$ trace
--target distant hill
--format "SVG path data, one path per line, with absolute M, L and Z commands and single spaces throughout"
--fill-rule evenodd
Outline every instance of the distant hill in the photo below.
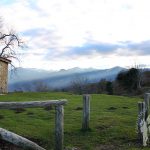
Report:
M 9 72 L 9 91 L 13 91 L 18 90 L 28 91 L 29 90 L 34 91 L 34 88 L 33 88 L 36 83 L 41 82 L 48 86 L 49 88 L 53 89 L 57 89 L 69 86 L 71 82 L 72 81 L 76 79 L 74 78 L 87 78 L 89 83 L 93 82 L 97 82 L 104 78 L 108 80 L 114 80 L 116 76 L 120 71 L 125 70 L 125 68 L 117 67 L 116 67 L 109 69 L 105 69 L 103 70 L 90 68 L 88 69 L 83 69 L 79 68 L 75 67 L 77 68 L 67 69 L 69 70 L 62 69 L 59 71 L 48 71 L 36 69 L 22 68 L 18 68 L 14 71 Z

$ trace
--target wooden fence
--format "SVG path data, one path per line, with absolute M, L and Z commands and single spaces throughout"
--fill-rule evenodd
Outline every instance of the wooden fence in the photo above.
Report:
M 148 143 L 150 136 L 150 109 L 149 111 L 150 107 L 150 93 L 146 93 L 144 97 L 144 102 L 138 102 L 138 120 L 137 124 L 138 130 L 138 137 L 140 141 L 143 146 L 147 146 L 148 144 Z M 83 95 L 83 111 L 82 126 L 82 130 L 87 131 L 89 128 L 90 130 L 90 106 L 91 96 L 87 94 L 85 95 Z
M 55 150 L 63 150 L 63 146 L 64 130 L 64 110 L 63 105 L 66 104 L 67 100 L 50 100 L 46 101 L 41 101 L 23 102 L 0 102 L 0 109 L 8 109 L 25 108 L 33 108 L 40 107 L 55 106 L 56 113 L 55 114 Z M 24 148 L 22 149 L 40 150 L 46 150 L 35 143 L 31 141 L 16 134 L 1 128 L 0 129 L 0 138 L 7 141 L 12 143 L 18 146 Z
M 150 132 L 150 115 L 149 111 L 150 99 L 150 93 L 146 93 L 144 97 L 144 102 L 138 102 L 138 124 L 137 122 L 138 130 L 138 137 L 140 141 L 143 146 L 147 146 L 148 144 Z
M 0 109 L 6 109 L 25 108 L 45 107 L 50 106 L 55 106 L 55 111 L 56 109 L 55 116 L 55 150 L 63 150 L 64 132 L 64 110 L 63 105 L 67 103 L 67 100 L 50 100 L 46 101 L 42 101 L 22 102 L 0 102 Z M 150 93 L 146 93 L 144 98 L 144 102 L 138 102 L 138 120 L 137 124 L 138 130 L 138 137 L 140 141 L 143 146 L 147 146 L 148 144 L 150 132 L 150 113 L 149 109 L 150 105 Z M 0 138 L 12 143 L 24 149 L 41 150 L 46 150 L 35 143 L 29 140 L 11 132 L 4 129 L 0 128 Z M 91 96 L 87 94 L 83 96 L 83 113 L 82 126 L 82 130 L 86 131 L 86 130 L 90 129 L 90 124 L 89 126 L 90 118 L 90 102 Z

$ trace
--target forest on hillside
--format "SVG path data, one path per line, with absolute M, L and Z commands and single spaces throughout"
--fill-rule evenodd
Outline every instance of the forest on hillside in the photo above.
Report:
M 122 71 L 119 73 L 114 81 L 109 81 L 105 79 L 106 78 L 100 80 L 99 82 L 93 83 L 88 83 L 86 78 L 79 78 L 72 82 L 71 86 L 65 89 L 62 90 L 66 91 L 70 91 L 76 94 L 86 94 L 84 93 L 93 94 L 102 94 L 117 95 L 132 96 L 139 95 L 139 96 L 144 94 L 146 92 L 150 92 L 150 70 L 146 69 L 144 69 L 130 68 L 130 69 Z

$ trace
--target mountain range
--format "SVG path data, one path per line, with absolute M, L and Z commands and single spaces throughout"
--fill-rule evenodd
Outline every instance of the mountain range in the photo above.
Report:
M 94 83 L 99 81 L 103 78 L 107 79 L 108 80 L 114 80 L 119 72 L 123 70 L 125 70 L 125 68 L 120 67 L 116 67 L 108 69 L 103 69 L 105 70 L 91 68 L 85 69 L 77 68 L 67 69 L 69 70 L 62 69 L 58 71 L 49 71 L 37 69 L 25 68 L 20 68 L 17 68 L 14 70 L 9 71 L 8 86 L 9 91 L 34 91 L 35 85 L 39 84 L 37 83 L 42 83 L 42 85 L 46 85 L 48 88 L 53 89 L 58 89 L 68 87 L 71 83 L 73 81 L 80 78 L 81 79 L 88 79 L 86 80 L 90 83 Z

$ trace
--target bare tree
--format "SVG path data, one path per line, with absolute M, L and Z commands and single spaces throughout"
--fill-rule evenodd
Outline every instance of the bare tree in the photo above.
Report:
M 137 85 L 140 90 L 142 88 L 143 76 L 145 71 L 146 65 L 144 64 L 136 64 L 131 68 L 134 68 L 138 70 L 138 81 Z M 130 67 L 129 69 L 131 69 Z
M 16 31 L 11 30 L 7 32 L 4 28 L 4 24 L 2 19 L 0 17 L 0 57 L 2 57 L 8 59 L 15 59 L 19 60 L 18 59 L 16 52 L 16 48 L 21 47 L 21 48 L 23 47 L 23 43 L 16 33 L 14 32 Z M 12 63 L 11 64 L 12 66 Z
M 75 78 L 71 81 L 71 90 L 76 94 L 83 94 L 87 93 L 87 89 L 88 79 L 86 77 L 80 76 L 76 75 L 78 76 L 73 77 Z
M 34 90 L 37 92 L 46 92 L 50 91 L 50 89 L 46 83 L 42 81 L 37 81 L 35 82 L 34 83 Z

